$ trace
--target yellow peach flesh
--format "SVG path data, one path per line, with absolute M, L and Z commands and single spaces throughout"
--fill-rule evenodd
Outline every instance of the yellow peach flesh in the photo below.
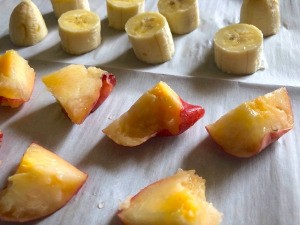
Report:
M 16 221 L 23 222 L 43 217 L 52 213 L 62 207 L 75 194 L 83 184 L 87 178 L 87 175 L 53 153 L 36 144 L 32 144 L 25 153 L 15 174 L 8 178 L 9 183 L 7 187 L 0 192 L 0 218 L 9 221 Z
M 265 147 L 264 140 L 267 136 L 273 133 L 278 133 L 278 139 L 281 132 L 285 132 L 289 130 L 293 127 L 293 115 L 289 96 L 285 88 L 280 88 L 280 89 L 242 104 L 235 109 L 229 112 L 214 123 L 206 127 L 209 133 L 216 142 L 227 152 L 234 155 L 242 157 L 248 157 L 257 153 L 262 150 L 262 147 Z
M 216 225 L 220 223 L 221 219 L 221 215 L 210 203 L 206 202 L 205 193 L 205 180 L 194 174 L 194 171 L 180 171 L 173 176 L 163 179 L 150 185 L 142 190 L 123 205 L 120 206 L 120 211 L 118 215 L 125 224 L 132 225 L 145 225 L 149 224 L 158 225 L 163 224 L 186 225 L 194 225 L 198 224 L 209 225 Z
M 9 50 L 4 54 L 0 56 L 0 96 L 6 99 L 4 100 L 2 105 L 7 105 L 13 107 L 18 107 L 24 102 L 28 101 L 30 99 L 34 84 L 35 74 L 34 70 L 29 66 L 27 61 L 20 56 L 17 52 L 13 50 Z
M 118 119 L 114 121 L 106 128 L 102 131 L 117 143 L 126 146 L 135 146 L 140 144 L 152 137 L 156 135 L 157 132 L 163 129 L 167 129 L 173 134 L 178 133 L 180 121 L 180 111 L 182 108 L 182 104 L 177 94 L 164 82 L 159 82 L 157 85 L 145 93 L 133 104 L 131 108 Z
M 69 117 L 74 123 L 78 124 L 82 123 L 85 118 L 89 115 L 95 104 L 99 98 L 100 94 L 100 90 L 102 86 L 102 75 L 105 71 L 94 67 L 90 67 L 87 69 L 82 65 L 70 65 L 55 72 L 51 74 L 44 76 L 42 80 L 50 91 L 65 110 Z

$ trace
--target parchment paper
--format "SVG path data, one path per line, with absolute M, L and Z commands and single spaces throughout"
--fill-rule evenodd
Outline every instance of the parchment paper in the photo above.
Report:
M 252 75 L 240 77 L 223 74 L 214 65 L 212 50 L 212 39 L 215 32 L 221 27 L 239 21 L 240 0 L 203 0 L 199 2 L 201 18 L 201 26 L 192 33 L 182 36 L 174 36 L 176 47 L 176 53 L 173 59 L 166 63 L 154 66 L 139 62 L 135 57 L 125 33 L 111 29 L 107 25 L 105 1 L 90 1 L 91 9 L 101 15 L 103 42 L 99 48 L 87 54 L 75 57 L 64 53 L 60 47 L 56 21 L 49 1 L 44 0 L 34 1 L 44 15 L 49 31 L 47 38 L 35 46 L 24 48 L 18 48 L 10 43 L 8 33 L 8 24 L 10 13 L 18 1 L 0 0 L 0 18 L 1 24 L 0 48 L 1 54 L 9 49 L 16 49 L 26 58 L 37 73 L 34 91 L 30 101 L 19 109 L 0 108 L 0 127 L 4 133 L 4 141 L 0 149 L 0 187 L 4 186 L 8 176 L 12 174 L 24 152 L 33 141 L 54 152 L 88 174 L 89 178 L 84 186 L 70 202 L 60 210 L 44 219 L 28 223 L 41 225 L 66 224 L 80 225 L 84 224 L 117 225 L 121 223 L 115 214 L 118 208 L 119 203 L 151 183 L 175 173 L 178 168 L 193 169 L 206 180 L 206 198 L 224 215 L 222 225 L 300 225 L 300 182 L 299 131 L 300 80 L 298 72 L 300 64 L 299 59 L 300 26 L 297 21 L 300 15 L 300 0 L 281 1 L 282 25 L 279 34 L 265 39 L 264 55 L 269 67 Z M 227 155 L 213 142 L 206 132 L 205 127 L 239 104 L 270 92 L 282 86 L 286 86 L 291 97 L 295 120 L 294 129 L 256 156 L 248 159 L 239 159 Z M 123 113 L 146 91 L 161 80 L 167 82 L 183 99 L 190 103 L 202 105 L 206 111 L 205 116 L 186 132 L 176 137 L 153 138 L 140 146 L 132 148 L 118 146 L 103 134 L 102 130 L 114 119 Z M 95 65 L 115 74 L 117 78 L 117 85 L 109 98 L 80 125 L 74 125 L 65 115 L 41 81 L 41 77 L 70 64 L 69 63 Z M 146 1 L 146 11 L 157 11 L 156 1 Z

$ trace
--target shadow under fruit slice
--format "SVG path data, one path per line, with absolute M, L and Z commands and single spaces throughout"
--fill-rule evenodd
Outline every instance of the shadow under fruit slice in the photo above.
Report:
M 290 98 L 286 89 L 287 88 L 279 88 L 279 89 L 250 101 L 243 103 L 236 108 L 230 111 L 214 123 L 205 127 L 214 141 L 220 145 L 225 152 L 238 157 L 250 157 L 262 151 L 267 146 L 278 139 L 287 132 L 292 129 L 294 124 Z
M 63 108 L 66 113 L 73 123 L 80 124 L 84 121 L 89 114 L 97 109 L 110 94 L 116 84 L 116 79 L 114 75 L 95 67 L 86 68 L 82 65 L 70 65 L 43 77 L 42 80 L 46 86 Z
M 183 101 L 165 82 L 160 82 L 155 86 L 146 92 L 132 105 L 130 109 L 119 118 L 115 120 L 107 127 L 102 131 L 111 139 L 118 144 L 125 146 L 136 146 L 142 144 L 150 138 L 157 135 L 166 136 L 172 136 L 177 135 L 187 130 L 203 116 L 205 112 L 201 106 L 192 105 Z
M 128 199 L 120 205 L 118 216 L 126 225 L 196 225 L 217 225 L 221 223 L 222 218 L 222 214 L 215 209 L 212 204 L 206 201 L 205 192 L 205 180 L 197 175 L 196 175 L 194 170 L 186 171 L 179 170 L 175 175 L 162 179 L 146 187 L 134 196 Z
M 76 194 L 87 179 L 87 174 L 83 173 L 72 165 L 55 154 L 34 143 L 28 148 L 23 157 L 15 174 L 8 178 L 8 185 L 0 193 L 0 220 L 19 222 L 23 222 L 41 218 L 53 213 L 62 207 Z

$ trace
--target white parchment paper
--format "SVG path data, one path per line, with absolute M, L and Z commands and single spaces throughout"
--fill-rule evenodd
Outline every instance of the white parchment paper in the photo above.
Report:
M 142 188 L 157 180 L 175 173 L 178 168 L 193 169 L 207 181 L 206 188 L 207 199 L 220 211 L 224 214 L 222 225 L 300 225 L 300 197 L 299 116 L 300 94 L 299 62 L 300 48 L 300 26 L 297 21 L 300 15 L 300 0 L 280 1 L 282 24 L 279 34 L 265 39 L 264 52 L 268 67 L 252 75 L 240 77 L 224 74 L 215 67 L 212 50 L 212 37 L 219 28 L 239 21 L 240 0 L 200 0 L 201 26 L 192 33 L 182 36 L 174 36 L 176 51 L 174 58 L 169 62 L 159 65 L 149 65 L 139 62 L 135 57 L 125 33 L 108 28 L 105 0 L 90 1 L 91 9 L 99 14 L 102 20 L 102 45 L 97 49 L 81 56 L 71 56 L 63 52 L 60 46 L 56 19 L 52 11 L 50 1 L 42 0 L 34 1 L 44 15 L 49 31 L 45 40 L 34 46 L 25 48 L 19 48 L 11 44 L 8 34 L 8 23 L 10 14 L 13 8 L 19 1 L 0 0 L 0 48 L 1 54 L 9 49 L 16 49 L 26 58 L 37 73 L 34 91 L 30 101 L 19 109 L 0 108 L 0 128 L 4 133 L 4 141 L 0 149 L 0 187 L 4 186 L 8 176 L 12 174 L 22 155 L 31 143 L 35 142 L 51 150 L 90 175 L 87 182 L 79 192 L 65 207 L 44 219 L 25 224 L 51 225 L 56 224 L 78 224 L 121 225 L 115 214 L 121 201 L 125 200 L 127 196 L 135 194 Z M 257 156 L 247 159 L 239 159 L 226 155 L 209 137 L 204 127 L 241 103 L 272 91 L 282 86 L 286 86 L 290 95 L 295 118 L 295 128 Z M 153 138 L 140 146 L 132 148 L 117 146 L 101 132 L 111 121 L 123 113 L 146 91 L 152 87 L 160 80 L 167 82 L 183 99 L 190 103 L 202 105 L 206 111 L 205 116 L 186 132 L 177 137 Z M 74 125 L 65 115 L 41 81 L 41 77 L 65 66 L 70 63 L 95 65 L 115 74 L 117 78 L 117 85 L 109 98 L 80 125 Z M 146 1 L 146 11 L 157 11 L 156 1 Z

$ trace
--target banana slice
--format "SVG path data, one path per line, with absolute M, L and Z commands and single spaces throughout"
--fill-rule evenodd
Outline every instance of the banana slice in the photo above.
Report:
M 255 26 L 261 30 L 264 36 L 267 36 L 275 34 L 279 31 L 280 25 L 280 17 L 279 4 L 278 0 L 244 0 L 241 8 L 240 17 L 240 22 L 243 23 L 251 24 Z
M 198 2 L 198 0 L 159 0 L 158 3 L 158 9 L 161 14 L 165 16 L 169 24 L 171 31 L 176 34 L 185 34 L 190 32 L 194 30 L 199 26 L 200 22 Z
M 125 26 L 125 29 L 127 33 L 135 54 L 137 58 L 144 62 L 153 64 L 166 62 L 171 59 L 174 54 L 175 50 L 173 39 L 169 26 L 166 19 L 160 13 L 154 12 L 146 12 L 137 15 L 129 19 Z
M 242 75 L 251 74 L 257 71 L 261 66 L 261 57 L 263 49 L 263 35 L 261 31 L 253 25 L 245 24 L 234 24 L 221 29 L 215 34 L 214 41 L 214 46 L 215 62 L 218 68 L 224 72 L 233 74 Z
M 107 8 L 107 14 L 110 28 L 111 27 L 120 30 L 124 30 L 126 22 L 132 17 L 140 13 L 144 12 L 145 2 L 145 0 L 106 0 Z
M 98 15 L 90 11 L 79 9 L 77 10 L 72 10 L 65 13 L 61 15 L 61 16 L 58 20 L 59 29 L 59 33 L 61 40 L 61 44 L 64 50 L 68 53 L 76 55 L 79 55 L 93 50 L 99 46 L 101 42 L 101 28 L 100 19 Z
M 9 26 L 9 33 L 11 41 L 16 45 L 21 46 L 29 46 L 34 45 L 44 39 L 48 33 L 48 31 L 45 22 L 41 13 L 35 4 L 29 0 L 24 0 L 15 7 L 10 17 Z
M 88 0 L 51 0 L 53 10 L 56 17 L 58 18 L 64 13 L 71 10 L 82 9 L 84 9 L 90 11 L 90 8 Z

